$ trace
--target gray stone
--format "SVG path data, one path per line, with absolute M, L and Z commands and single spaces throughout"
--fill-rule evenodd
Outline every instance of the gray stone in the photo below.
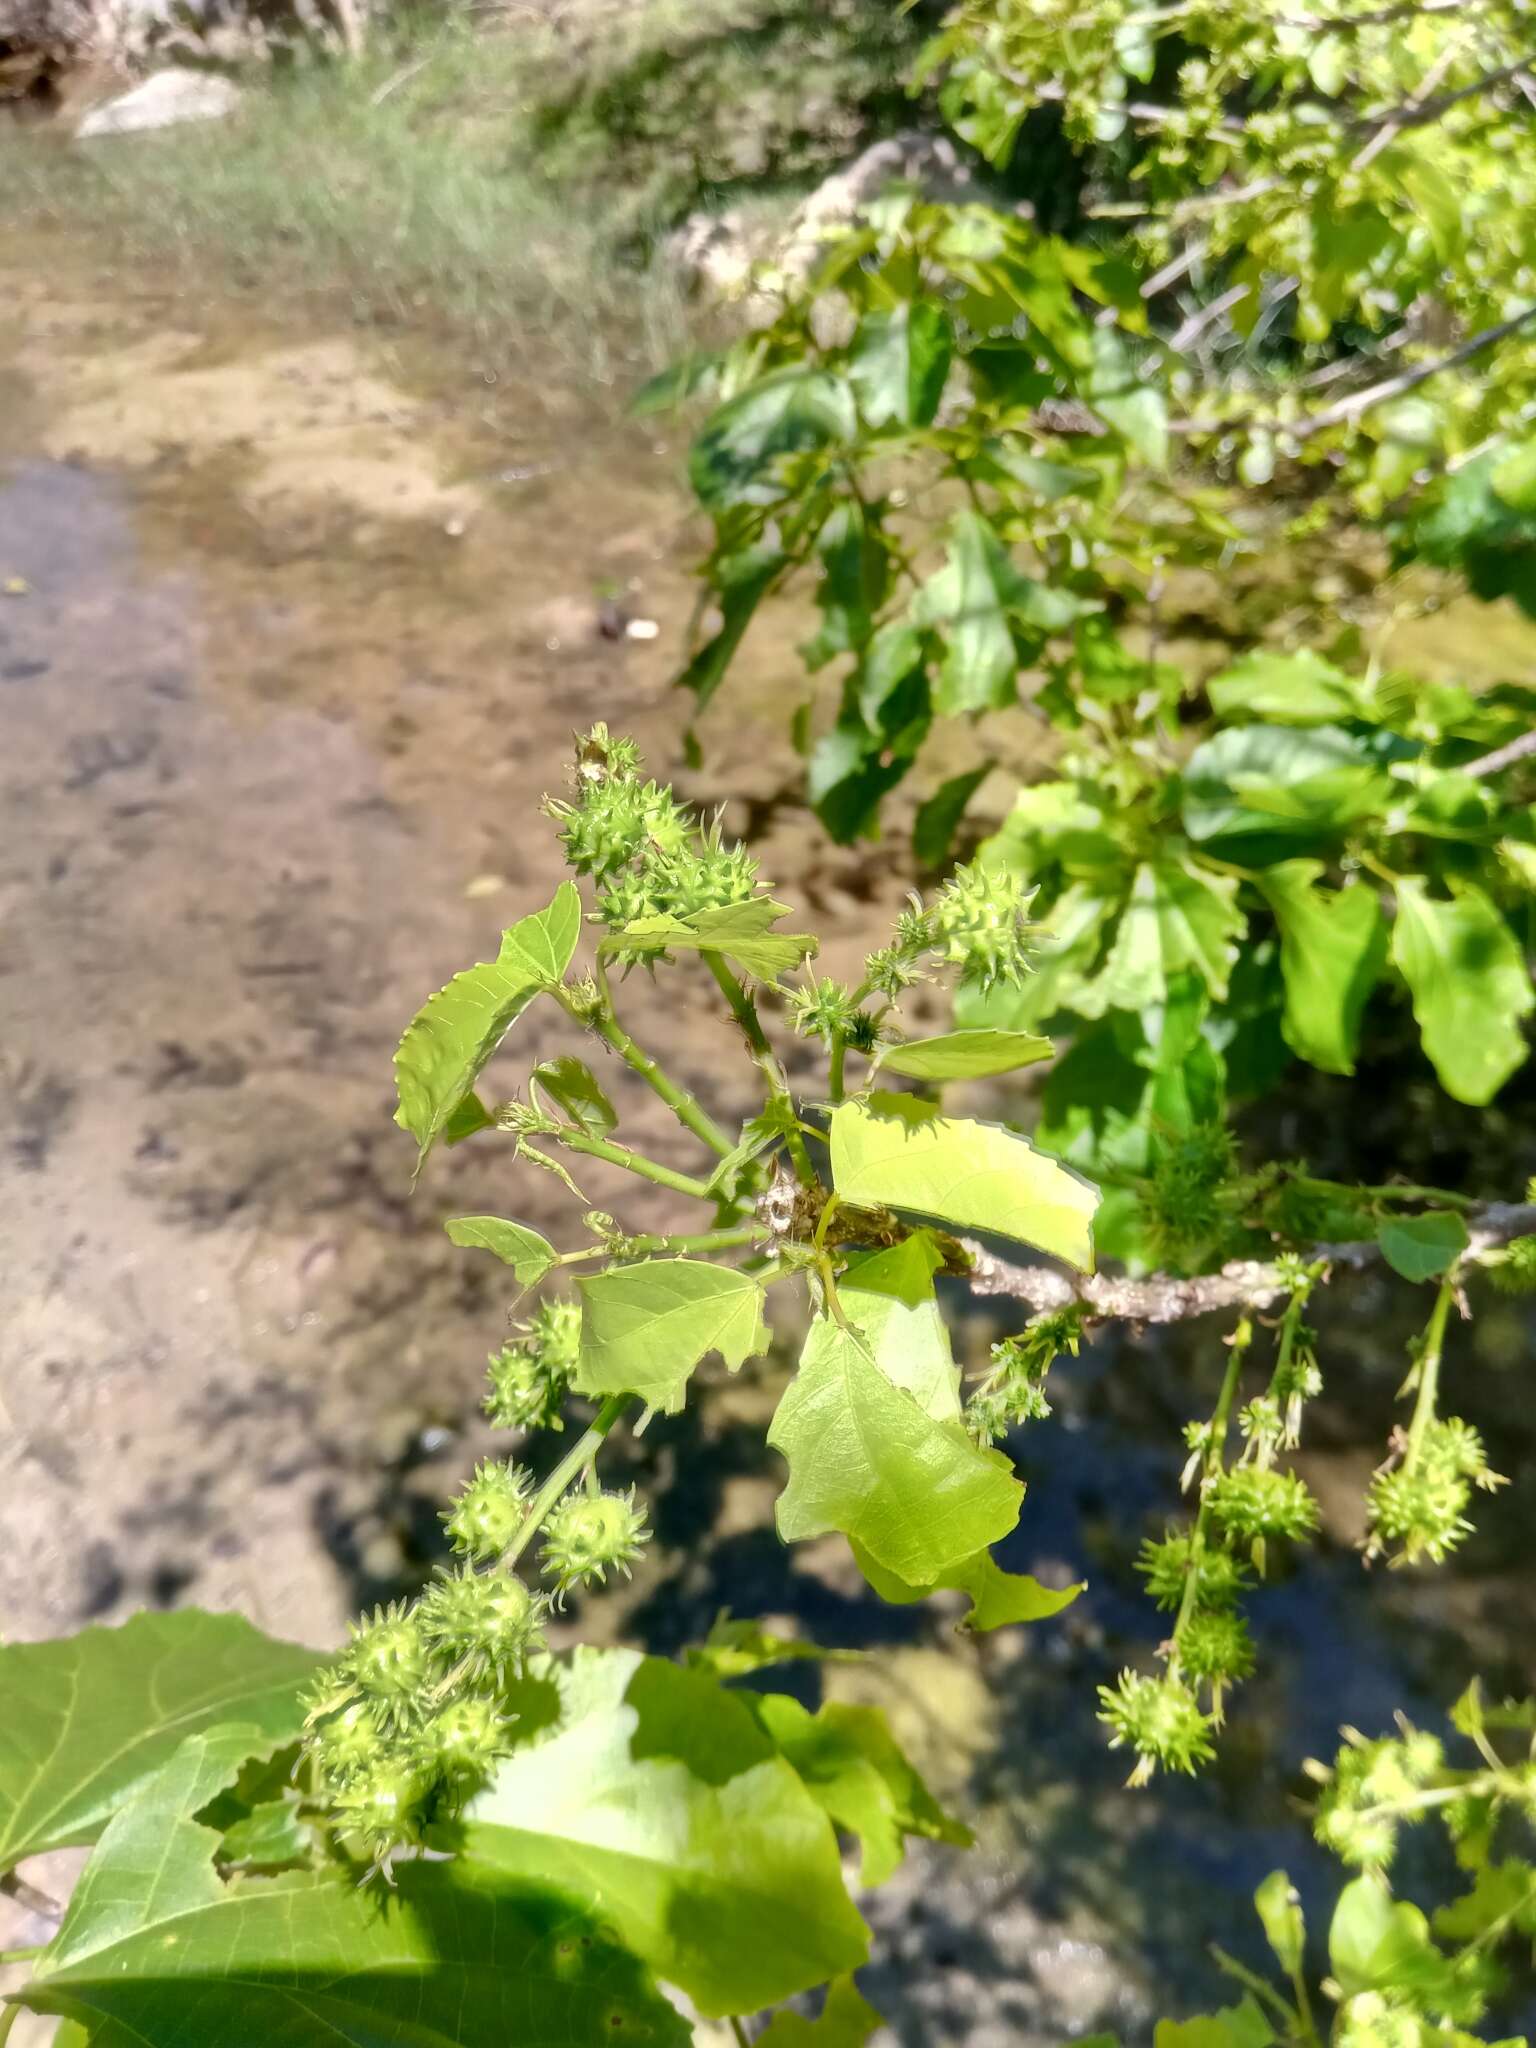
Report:
M 76 130 L 78 139 L 156 130 L 186 122 L 223 118 L 234 112 L 242 98 L 238 87 L 226 77 L 177 67 L 155 73 L 122 95 L 89 111 Z

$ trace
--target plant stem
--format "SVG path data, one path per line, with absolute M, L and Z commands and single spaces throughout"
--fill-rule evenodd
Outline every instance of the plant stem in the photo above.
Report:
M 844 1097 L 844 1072 L 847 1047 L 845 1040 L 840 1035 L 831 1047 L 829 1070 L 829 1091 L 831 1101 L 835 1104 L 841 1103 Z
M 22 2008 L 19 2003 L 8 2003 L 0 2013 L 0 2044 L 4 2044 L 8 2039 L 20 2015 Z
M 1171 1676 L 1178 1673 L 1178 1644 L 1195 1610 L 1198 1592 L 1199 1566 L 1207 1538 L 1210 1516 L 1210 1483 L 1222 1468 L 1231 1415 L 1245 1357 L 1253 1338 L 1252 1325 L 1246 1317 L 1239 1322 L 1229 1341 L 1229 1356 L 1211 1422 L 1211 1432 L 1201 1472 L 1199 1500 L 1181 1601 L 1172 1633 L 1168 1666 Z
M 597 968 L 597 979 L 603 1007 L 597 1015 L 584 1017 L 568 999 L 564 1005 L 577 1021 L 585 1022 L 670 1108 L 682 1124 L 722 1158 L 733 1150 L 733 1140 L 714 1122 L 690 1091 L 670 1078 L 655 1059 L 640 1046 L 618 1019 L 606 971 L 600 961 Z
M 794 1103 L 782 1068 L 768 1040 L 754 1003 L 741 983 L 716 953 L 706 953 L 704 957 L 731 1010 L 768 1085 L 771 1096 L 782 1103 L 787 1110 L 785 1137 L 791 1160 L 803 1185 L 813 1188 L 817 1183 L 794 1112 Z
M 730 2024 L 734 2038 L 740 2048 L 751 2048 L 750 2037 L 747 2032 L 743 2020 L 735 2015 L 730 2017 Z
M 502 1569 L 510 1569 L 531 1542 L 551 1510 L 574 1482 L 593 1465 L 608 1435 L 635 1398 L 629 1395 L 610 1396 L 603 1404 L 586 1432 L 556 1466 L 532 1500 L 521 1530 L 501 1558 Z
M 759 1224 L 747 1224 L 698 1234 L 642 1236 L 626 1240 L 627 1251 L 646 1253 L 671 1252 L 684 1254 L 703 1253 L 731 1248 L 761 1241 L 771 1235 L 767 1227 Z
M 1420 1452 L 1425 1434 L 1436 1413 L 1439 1373 L 1448 1314 L 1456 1289 L 1454 1269 L 1443 1278 L 1426 1328 L 1418 1362 L 1417 1392 L 1404 1455 L 1404 1469 L 1412 1468 Z
M 660 1186 L 705 1202 L 713 1202 L 717 1199 L 703 1180 L 673 1170 L 627 1147 L 582 1133 L 563 1129 L 544 1133 L 571 1151 L 601 1160 L 647 1179 Z
M 0 1967 L 26 1962 L 43 1953 L 44 1944 L 33 1945 L 0 1950 Z

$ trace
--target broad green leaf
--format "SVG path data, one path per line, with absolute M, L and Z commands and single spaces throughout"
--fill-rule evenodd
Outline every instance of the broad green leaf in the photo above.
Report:
M 617 1126 L 617 1112 L 590 1068 L 573 1055 L 563 1055 L 534 1067 L 530 1076 L 530 1095 L 536 1090 L 554 1104 L 568 1120 L 590 1136 L 604 1137 Z
M 871 638 L 874 615 L 883 603 L 889 587 L 890 558 L 864 506 L 855 499 L 835 506 L 822 527 L 815 546 L 822 573 L 815 597 L 822 614 L 821 628 L 798 650 L 808 669 L 814 671 L 838 654 L 859 651 Z
M 687 1382 L 695 1366 L 711 1351 L 719 1351 L 729 1369 L 738 1370 L 746 1357 L 765 1352 L 769 1339 L 762 1313 L 764 1289 L 752 1276 L 700 1260 L 646 1260 L 578 1280 L 582 1306 L 581 1348 L 573 1383 L 578 1391 L 597 1396 L 632 1393 L 654 1407 L 673 1413 L 683 1405 Z
M 1091 1222 L 1099 1198 L 1097 1190 L 1054 1160 L 1036 1152 L 1027 1140 L 992 1124 L 943 1117 L 935 1107 L 911 1097 L 876 1092 L 865 1102 L 847 1102 L 833 1112 L 830 1143 L 834 1187 L 845 1202 L 909 1210 L 959 1227 L 994 1232 L 1031 1245 L 1087 1272 L 1093 1269 Z
M 1138 867 L 1101 972 L 1073 996 L 1073 1008 L 1093 1019 L 1112 1009 L 1141 1011 L 1166 1001 L 1169 984 L 1186 969 L 1193 970 L 1216 999 L 1224 997 L 1247 920 L 1237 903 L 1237 879 L 1189 861 L 1168 859 L 1146 862 Z
M 240 1616 L 187 1611 L 136 1615 L 118 1628 L 91 1627 L 60 1640 L 0 1648 L 0 1872 L 49 1849 L 94 1841 L 114 1811 L 162 1766 L 186 1736 L 236 1717 L 275 1742 L 298 1735 L 305 1717 L 297 1695 L 323 1661 L 316 1653 L 262 1635 Z
M 854 1256 L 837 1286 L 845 1315 L 862 1337 L 878 1367 L 892 1383 L 907 1390 L 934 1420 L 952 1420 L 960 1417 L 959 1370 L 954 1362 L 947 1327 L 939 1310 L 932 1277 L 942 1260 L 927 1233 L 918 1232 L 894 1247 Z
M 1386 1218 L 1379 1224 L 1377 1234 L 1384 1258 L 1395 1271 L 1411 1282 L 1425 1281 L 1447 1272 L 1470 1242 L 1463 1218 L 1452 1212 L 1431 1212 L 1423 1215 Z
M 1520 1023 L 1536 1006 L 1536 997 L 1521 949 L 1504 916 L 1479 888 L 1463 886 L 1450 901 L 1431 898 L 1422 880 L 1409 876 L 1398 880 L 1391 957 L 1408 984 L 1425 1051 L 1446 1091 L 1456 1100 L 1475 1105 L 1486 1104 L 1527 1057 L 1528 1045 Z
M 1034 646 L 1071 624 L 1084 608 L 1070 593 L 1049 590 L 1018 572 L 994 526 L 978 512 L 967 508 L 955 514 L 950 527 L 945 566 L 928 580 L 911 608 L 914 622 L 942 627 L 947 645 L 935 692 L 935 709 L 946 716 L 1004 707 L 1018 700 L 1017 680 L 1021 659 L 1014 628 L 1026 630 Z
M 1360 716 L 1360 692 L 1351 678 L 1309 649 L 1287 653 L 1257 648 L 1209 681 L 1205 687 L 1214 713 L 1225 722 L 1248 718 L 1284 725 L 1315 725 Z
M 1366 1874 L 1353 1880 L 1339 1895 L 1329 1933 L 1329 1957 L 1332 1972 L 1345 1999 L 1367 1992 L 1386 1991 L 1425 2007 L 1432 2013 L 1474 2021 L 1482 2013 L 1476 1985 L 1430 1939 L 1427 1919 L 1418 1907 L 1406 1901 L 1394 1900 L 1381 1878 Z
M 749 975 L 766 981 L 792 969 L 817 950 L 817 940 L 809 935 L 776 933 L 771 927 L 788 912 L 787 907 L 762 896 L 740 903 L 707 908 L 682 917 L 659 915 L 632 921 L 603 942 L 605 950 L 639 950 L 659 952 L 676 949 L 718 953 L 731 959 Z
M 460 1247 L 484 1249 L 511 1267 L 520 1286 L 527 1288 L 535 1285 L 556 1265 L 558 1256 L 552 1245 L 538 1233 L 523 1225 L 491 1216 L 465 1216 L 446 1220 L 445 1229 L 451 1241 Z
M 1357 821 L 1385 809 L 1394 792 L 1383 766 L 1394 745 L 1365 740 L 1334 726 L 1299 728 L 1255 724 L 1229 727 L 1195 749 L 1184 771 L 1183 820 L 1193 840 L 1242 842 L 1244 860 L 1262 858 L 1266 846 L 1276 847 L 1276 857 L 1306 845 L 1331 843 Z
M 851 441 L 859 429 L 852 391 L 843 380 L 824 370 L 794 365 L 761 378 L 711 413 L 694 441 L 689 462 L 690 479 L 701 502 L 713 512 L 736 504 L 770 504 L 781 492 L 779 468 L 784 458 Z
M 444 1125 L 442 1133 L 443 1142 L 451 1147 L 485 1130 L 497 1128 L 495 1119 L 477 1093 L 471 1089 L 461 1100 Z
M 776 1508 L 779 1533 L 787 1543 L 837 1531 L 856 1539 L 878 1563 L 911 1583 L 928 1582 L 1012 1530 L 1024 1491 L 1001 1455 L 976 1448 L 958 1423 L 933 1421 L 911 1395 L 890 1383 L 859 1336 L 823 1317 L 812 1325 L 796 1376 L 781 1400 L 766 1439 L 789 1463 L 789 1480 Z
M 829 1985 L 821 2013 L 813 2020 L 791 2011 L 778 2012 L 757 2040 L 756 2048 L 863 2048 L 882 2023 L 881 2015 L 860 1996 L 852 1977 L 842 1977 Z
M 1154 2030 L 1153 2048 L 1269 2048 L 1276 2038 L 1273 2028 L 1255 1999 L 1246 1994 L 1237 2005 L 1181 2022 L 1159 2021 Z
M 390 1887 L 360 1886 L 352 1872 L 222 1880 L 213 1867 L 219 1834 L 193 1820 L 265 1739 L 259 1727 L 228 1725 L 188 1739 L 108 1826 L 74 1893 L 62 1927 L 22 1996 L 27 2006 L 80 2023 L 98 2048 L 312 2048 L 321 2041 L 396 2048 L 483 2048 L 615 2039 L 656 2048 L 684 2048 L 690 2033 L 636 1960 L 612 1942 L 608 1912 L 588 1911 L 547 1877 L 508 1876 L 467 1859 L 401 1862 Z
M 949 778 L 919 806 L 914 820 L 912 838 L 914 857 L 924 868 L 939 869 L 948 861 L 955 833 L 971 797 L 991 772 L 992 763 L 986 762 L 975 768 Z
M 864 1653 L 855 1650 L 830 1649 L 804 1639 L 781 1637 L 766 1630 L 755 1620 L 734 1618 L 726 1611 L 716 1618 L 704 1643 L 690 1646 L 683 1652 L 687 1667 L 701 1669 L 720 1679 L 739 1677 L 784 1664 L 796 1662 L 860 1662 Z
M 223 1866 L 272 1869 L 308 1861 L 314 1846 L 313 1830 L 300 1819 L 295 1799 L 265 1801 L 225 1831 L 219 1844 L 218 1859 Z
M 949 319 L 942 305 L 933 299 L 917 299 L 888 310 L 878 309 L 865 314 L 854 337 L 847 371 L 869 425 L 927 426 L 935 417 L 947 378 L 953 349 Z
M 1463 1896 L 1436 1910 L 1433 1917 L 1434 1933 L 1446 1940 L 1458 1943 L 1475 1942 L 1495 1928 L 1505 1928 L 1536 1937 L 1536 1865 L 1523 1858 L 1511 1856 L 1480 1868 L 1470 1889 Z
M 1032 1033 L 991 1029 L 973 1029 L 950 1032 L 924 1040 L 908 1040 L 878 1048 L 876 1067 L 914 1078 L 938 1081 L 996 1076 L 1051 1057 L 1053 1048 L 1050 1040 Z
M 714 557 L 709 574 L 719 600 L 721 627 L 699 647 L 676 678 L 676 687 L 691 691 L 701 713 L 720 686 L 762 598 L 787 565 L 787 558 L 779 547 L 763 542 Z
M 914 1835 L 968 1847 L 972 1834 L 942 1810 L 897 1744 L 883 1715 L 878 1709 L 829 1701 L 814 1714 L 788 1695 L 743 1693 L 739 1696 L 836 1826 L 859 1837 L 862 1853 L 860 1883 L 867 1887 L 885 1883 L 902 1863 L 905 1836 Z
M 839 845 L 851 845 L 860 839 L 878 837 L 880 804 L 907 774 L 930 721 L 926 703 L 926 677 L 919 671 L 915 678 L 923 700 L 922 714 L 911 732 L 900 736 L 900 744 L 873 737 L 862 721 L 844 719 L 814 744 L 808 766 L 807 787 L 812 807 L 831 838 Z
M 1281 1869 L 1269 1875 L 1257 1888 L 1254 1895 L 1254 1904 L 1270 1946 L 1286 1976 L 1294 1978 L 1301 1970 L 1304 1958 L 1305 1922 L 1299 1897 L 1287 1874 Z
M 1031 1575 L 1008 1573 L 985 1551 L 965 1560 L 928 1584 L 912 1585 L 879 1566 L 857 1542 L 851 1546 L 860 1569 L 875 1592 L 890 1605 L 909 1605 L 928 1598 L 939 1590 L 955 1590 L 969 1595 L 971 1606 L 958 1625 L 968 1632 L 986 1632 L 1005 1626 L 1053 1618 L 1078 1598 L 1085 1588 L 1084 1582 L 1062 1589 L 1047 1588 Z
M 1093 332 L 1093 371 L 1080 392 L 1088 404 L 1115 428 L 1130 449 L 1148 468 L 1165 469 L 1168 456 L 1168 407 L 1163 393 L 1150 381 L 1147 372 L 1135 362 L 1122 337 L 1107 327 Z
M 561 1714 L 548 1734 L 515 1752 L 468 1810 L 461 1840 L 465 1855 L 488 1872 L 536 1880 L 596 1904 L 627 1946 L 710 2017 L 756 2010 L 858 1966 L 867 1952 L 867 1931 L 845 1894 L 832 1827 L 792 1767 L 773 1751 L 742 1700 L 704 1677 L 630 1652 L 581 1650 L 558 1674 Z
M 539 993 L 560 983 L 576 950 L 581 924 L 581 901 L 576 886 L 566 881 L 545 910 L 526 917 L 504 933 L 496 962 L 479 964 L 459 974 L 427 1002 L 403 1035 L 394 1062 L 399 1103 L 395 1120 L 418 1140 L 418 1172 L 437 1137 L 442 1134 L 513 1022 Z
M 1261 869 L 1256 883 L 1270 905 L 1279 927 L 1285 998 L 1282 1028 L 1286 1041 L 1299 1056 L 1328 1073 L 1353 1074 L 1362 1012 L 1386 962 L 1387 932 L 1376 890 L 1364 883 L 1331 893 L 1315 886 L 1324 869 L 1315 861 L 1293 860 Z

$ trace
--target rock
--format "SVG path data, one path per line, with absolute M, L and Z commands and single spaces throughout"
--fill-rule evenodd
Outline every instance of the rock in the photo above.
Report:
M 155 130 L 186 122 L 224 118 L 234 112 L 242 100 L 239 88 L 226 77 L 175 66 L 154 74 L 117 98 L 90 110 L 76 130 L 77 139 Z
M 874 143 L 841 170 L 829 177 L 804 201 L 794 217 L 781 259 L 784 268 L 799 274 L 810 268 L 827 236 L 848 226 L 874 201 L 894 185 L 914 186 L 924 199 L 950 203 L 983 197 L 971 170 L 948 138 L 912 129 Z

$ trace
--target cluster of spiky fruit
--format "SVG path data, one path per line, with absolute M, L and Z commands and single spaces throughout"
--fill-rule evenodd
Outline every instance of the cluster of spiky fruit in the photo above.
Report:
M 1489 1465 L 1479 1431 L 1457 1417 L 1432 1419 L 1417 1444 L 1406 1446 L 1401 1457 L 1374 1475 L 1367 1496 L 1368 1556 L 1388 1552 L 1393 1563 L 1442 1562 L 1473 1530 L 1467 1511 L 1474 1487 L 1489 1491 L 1506 1482 Z
M 1022 1333 L 993 1345 L 987 1373 L 966 1403 L 965 1420 L 969 1431 L 983 1445 L 1003 1437 L 1011 1426 L 1048 1417 L 1052 1412 L 1043 1387 L 1051 1366 L 1061 1354 L 1077 1356 L 1082 1334 L 1083 1310 L 1072 1308 L 1035 1316 Z
M 500 1428 L 528 1430 L 561 1428 L 560 1411 L 575 1368 L 580 1344 L 581 1311 L 576 1304 L 562 1299 L 541 1304 L 519 1335 L 488 1360 L 489 1389 L 483 1406 L 490 1421 Z

